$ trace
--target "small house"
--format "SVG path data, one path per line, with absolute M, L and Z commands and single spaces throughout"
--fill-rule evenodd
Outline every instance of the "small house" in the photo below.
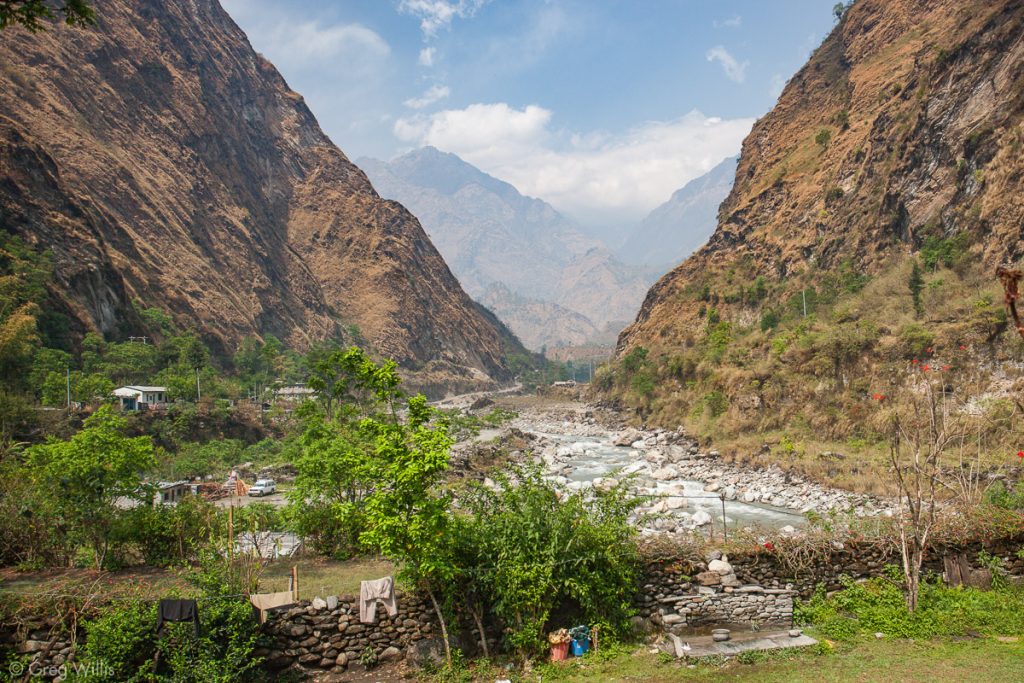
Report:
M 148 409 L 165 405 L 167 401 L 167 388 L 160 386 L 124 386 L 114 390 L 113 394 L 119 401 L 122 409 L 132 411 Z
M 161 504 L 177 504 L 184 496 L 193 494 L 193 486 L 186 480 L 170 482 L 163 481 L 157 482 L 157 493 L 155 498 L 155 502 Z

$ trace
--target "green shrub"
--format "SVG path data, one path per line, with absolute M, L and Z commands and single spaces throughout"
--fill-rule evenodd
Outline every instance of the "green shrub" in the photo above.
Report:
M 904 358 L 919 358 L 926 353 L 926 349 L 931 348 L 934 344 L 934 335 L 924 327 L 918 324 L 908 324 L 901 328 L 898 335 L 900 352 Z
M 714 418 L 724 414 L 728 408 L 728 399 L 722 391 L 714 390 L 703 396 L 703 402 L 710 416 Z
M 1011 509 L 1024 510 L 1024 487 L 1018 486 L 1012 489 L 1008 489 L 1002 480 L 995 480 L 985 491 L 983 497 L 984 502 L 996 506 L 1007 509 Z
M 831 139 L 831 130 L 827 128 L 822 128 L 816 133 L 815 138 L 815 143 L 823 148 L 827 147 Z
M 760 329 L 763 331 L 767 331 L 776 328 L 780 321 L 780 316 L 775 310 L 769 309 L 763 313 L 760 322 Z
M 798 603 L 793 616 L 798 623 L 815 626 L 821 634 L 829 638 L 848 640 L 862 634 L 882 633 L 891 638 L 926 638 L 964 634 L 968 629 L 995 635 L 1024 632 L 1024 590 L 1018 587 L 985 591 L 972 588 L 947 588 L 940 583 L 928 582 L 922 584 L 919 604 L 915 613 L 908 612 L 900 584 L 891 578 L 876 578 L 858 584 L 844 576 L 844 589 L 827 598 L 822 588 L 809 600 Z M 893 577 L 901 573 L 896 569 Z

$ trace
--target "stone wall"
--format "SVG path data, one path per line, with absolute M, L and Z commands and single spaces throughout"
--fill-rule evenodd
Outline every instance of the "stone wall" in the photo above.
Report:
M 650 627 L 668 629 L 705 626 L 719 624 L 773 626 L 788 626 L 792 623 L 794 591 L 789 588 L 766 588 L 758 584 L 742 581 L 732 563 L 724 560 L 720 552 L 711 555 L 707 563 L 677 561 L 652 563 L 647 565 L 644 575 L 644 583 L 636 599 L 639 616 L 648 620 Z
M 283 608 L 270 612 L 263 629 L 268 643 L 255 654 L 265 658 L 267 668 L 276 671 L 292 668 L 308 672 L 362 668 L 371 661 L 391 661 L 409 657 L 416 660 L 419 647 L 439 642 L 439 628 L 428 600 L 414 595 L 397 594 L 398 613 L 390 618 L 383 606 L 377 605 L 377 621 L 372 624 L 359 623 L 359 600 L 354 596 L 330 596 L 325 600 L 303 601 L 290 608 Z

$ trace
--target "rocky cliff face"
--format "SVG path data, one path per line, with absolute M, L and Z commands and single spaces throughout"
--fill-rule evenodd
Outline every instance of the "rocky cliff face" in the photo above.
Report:
M 1008 325 L 995 267 L 1024 255 L 1024 2 L 1003 0 L 858 0 L 785 88 L 775 108 L 756 123 L 743 145 L 733 189 L 720 208 L 717 229 L 707 244 L 652 287 L 634 323 L 619 336 L 616 361 L 597 376 L 598 385 L 649 423 L 685 427 L 715 441 L 723 453 L 749 458 L 753 442 L 764 444 L 759 455 L 802 473 L 856 489 L 890 476 L 875 456 L 885 448 L 892 413 L 914 414 L 926 378 L 962 405 L 986 425 L 978 448 L 995 468 L 1019 438 L 996 406 L 1013 405 L 1024 389 L 1019 340 Z
M 671 352 L 702 327 L 709 289 L 720 317 L 747 326 L 760 314 L 731 292 L 762 276 L 771 295 L 764 304 L 778 304 L 794 292 L 813 286 L 825 274 L 841 268 L 878 277 L 927 245 L 958 243 L 966 247 L 966 258 L 988 272 L 1000 261 L 1024 256 L 1024 126 L 1024 3 L 1009 0 L 973 1 L 858 0 L 805 66 L 788 83 L 774 109 L 756 124 L 744 142 L 733 188 L 720 210 L 717 230 L 707 245 L 662 279 L 649 292 L 636 320 L 619 338 L 620 352 L 642 345 Z
M 414 217 L 402 205 L 379 198 L 364 174 L 326 137 L 299 95 L 290 90 L 276 69 L 252 49 L 245 36 L 215 0 L 97 0 L 98 28 L 58 28 L 34 37 L 19 29 L 5 30 L 0 50 L 0 224 L 53 253 L 60 298 L 81 329 L 97 329 L 114 338 L 137 328 L 132 302 L 167 309 L 185 327 L 197 327 L 210 342 L 229 352 L 242 336 L 272 333 L 300 348 L 324 339 L 362 336 L 381 354 L 396 359 L 415 384 L 442 386 L 509 378 L 502 355 L 519 344 L 468 298 Z
M 705 174 L 691 181 L 675 192 L 669 200 L 652 210 L 630 234 L 623 246 L 616 252 L 625 263 L 668 268 L 674 267 L 705 243 L 713 233 L 717 225 L 718 208 L 730 191 L 735 176 L 737 157 L 730 157 L 721 162 Z
M 603 244 L 582 234 L 577 226 L 543 201 L 521 195 L 514 187 L 486 174 L 455 156 L 427 146 L 388 162 L 360 158 L 359 162 L 383 196 L 398 200 L 414 211 L 470 295 L 491 307 L 530 348 L 595 341 L 610 325 L 613 337 L 633 315 L 651 281 L 644 270 L 622 264 Z

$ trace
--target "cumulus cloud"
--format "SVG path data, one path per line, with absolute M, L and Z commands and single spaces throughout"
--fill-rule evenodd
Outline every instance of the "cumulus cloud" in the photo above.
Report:
M 739 28 L 742 24 L 742 17 L 738 14 L 724 20 L 713 20 L 712 24 L 714 28 Z
M 403 104 L 407 107 L 415 109 L 421 109 L 426 107 L 450 96 L 450 88 L 446 86 L 436 84 L 431 87 L 419 97 L 405 100 Z
M 457 155 L 485 171 L 516 186 L 524 194 L 540 197 L 582 222 L 603 226 L 636 221 L 690 180 L 703 174 L 724 158 L 737 152 L 754 119 L 725 120 L 707 116 L 695 110 L 675 120 L 649 122 L 620 134 L 601 132 L 582 133 L 552 129 L 553 112 L 535 104 L 518 109 L 505 103 L 477 104 L 460 109 L 397 119 L 392 130 L 399 139 L 415 145 L 431 145 Z
M 433 67 L 436 51 L 434 47 L 428 47 L 422 49 L 419 54 L 418 61 L 419 65 L 426 67 Z
M 749 61 L 740 62 L 727 51 L 724 46 L 719 45 L 714 47 L 707 51 L 706 58 L 709 61 L 716 61 L 720 63 L 727 77 L 731 80 L 738 83 L 744 82 L 746 75 L 746 69 L 749 65 Z
M 426 38 L 433 38 L 440 29 L 449 27 L 455 18 L 470 18 L 489 0 L 400 0 L 399 11 L 419 17 L 421 29 Z

